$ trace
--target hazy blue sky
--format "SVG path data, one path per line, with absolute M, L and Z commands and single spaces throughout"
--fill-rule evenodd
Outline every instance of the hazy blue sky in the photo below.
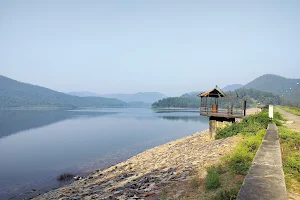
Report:
M 300 78 L 300 50 L 300 0 L 264 1 L 223 1 L 200 1 L 162 1 L 125 0 L 115 1 L 110 0 L 104 1 L 75 1 L 52 0 L 46 1 L 0 0 L 0 74 L 22 81 L 47 87 L 64 92 L 85 90 L 100 93 L 132 93 L 142 91 L 157 91 L 172 96 L 191 91 L 197 91 L 214 87 L 217 83 L 221 88 L 228 84 L 239 83 L 244 84 L 263 74 L 270 73 L 293 78 Z

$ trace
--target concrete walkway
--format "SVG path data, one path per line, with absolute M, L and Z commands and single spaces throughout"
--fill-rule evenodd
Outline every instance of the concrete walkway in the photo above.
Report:
M 240 200 L 283 200 L 287 199 L 287 195 L 284 176 L 282 165 L 281 153 L 277 128 L 275 124 L 269 124 L 267 131 L 259 148 L 255 156 L 250 169 L 239 192 L 237 199 Z
M 286 111 L 278 107 L 275 108 L 288 120 L 286 123 L 286 125 L 287 127 L 299 132 L 300 132 L 300 116 L 298 116 L 296 115 Z

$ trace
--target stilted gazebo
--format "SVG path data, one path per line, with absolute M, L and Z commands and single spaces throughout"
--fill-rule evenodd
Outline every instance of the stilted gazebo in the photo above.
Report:
M 243 101 L 243 105 L 239 108 L 238 109 L 234 109 L 232 104 L 229 105 L 225 108 L 221 108 L 219 103 L 223 98 L 225 99 L 226 98 L 226 94 L 217 86 L 216 87 L 212 89 L 197 95 L 202 98 L 201 99 L 200 111 L 200 115 L 209 117 L 209 125 L 211 136 L 213 139 L 216 131 L 216 128 L 219 127 L 224 126 L 224 122 L 235 122 L 236 118 L 241 118 L 245 116 L 246 114 L 246 101 Z

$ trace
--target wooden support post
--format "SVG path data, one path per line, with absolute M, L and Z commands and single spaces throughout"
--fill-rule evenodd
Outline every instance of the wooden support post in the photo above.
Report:
M 247 110 L 246 99 L 244 102 L 244 116 L 246 116 L 246 108 Z

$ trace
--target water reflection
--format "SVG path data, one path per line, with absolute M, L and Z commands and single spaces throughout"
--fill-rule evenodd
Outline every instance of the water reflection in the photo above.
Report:
M 191 121 L 198 122 L 196 121 L 203 122 L 207 122 L 207 119 L 203 117 L 199 116 L 159 116 L 159 118 L 173 121 L 184 121 L 186 122 Z
M 118 112 L 100 112 L 82 111 L 78 112 L 68 111 L 37 111 L 31 110 L 33 111 L 23 110 L 0 110 L 0 138 L 8 136 L 13 134 L 19 132 L 32 129 L 49 125 L 53 124 L 57 122 L 73 118 L 82 117 L 95 117 L 103 115 L 115 114 Z
M 149 148 L 174 140 L 207 128 L 207 118 L 200 116 L 198 112 L 169 110 L 154 112 L 150 109 L 140 108 L 142 109 L 134 108 L 119 109 L 114 108 L 110 109 L 81 110 L 73 111 L 0 111 L 0 156 L 1 160 L 0 171 L 0 199 L 17 195 L 17 199 L 24 199 L 19 193 L 29 191 L 33 188 L 40 192 L 46 191 L 51 187 L 56 187 L 57 185 L 55 178 L 59 173 L 68 172 L 80 173 L 95 169 L 104 168 L 121 161 Z
M 159 113 L 199 113 L 199 110 L 191 109 L 193 110 L 181 109 L 172 109 L 174 110 L 170 109 L 163 109 L 155 110 L 154 108 L 154 112 Z

